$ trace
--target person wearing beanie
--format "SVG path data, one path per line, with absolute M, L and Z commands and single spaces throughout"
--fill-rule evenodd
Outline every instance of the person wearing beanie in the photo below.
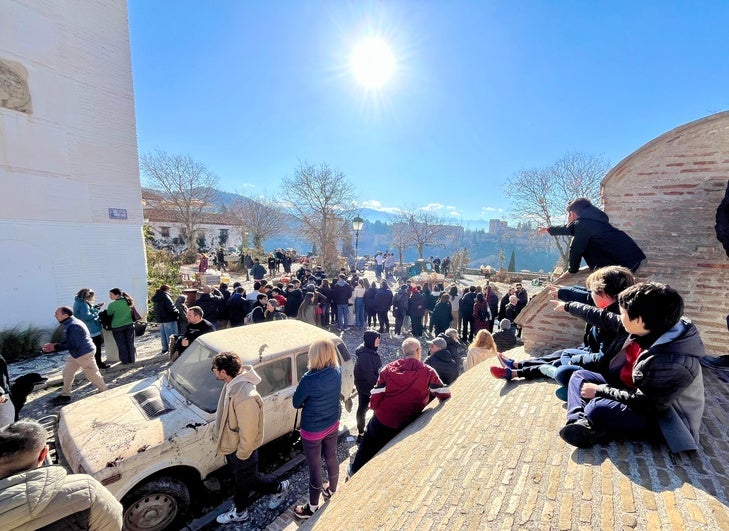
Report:
M 456 380 L 459 374 L 459 369 L 457 364 L 453 359 L 450 352 L 447 348 L 447 344 L 444 338 L 438 337 L 431 341 L 427 342 L 429 349 L 429 355 L 424 364 L 431 366 L 434 370 L 435 369 L 443 383 L 449 385 Z
M 361 442 L 365 428 L 365 418 L 367 410 L 369 406 L 370 394 L 377 381 L 382 364 L 382 361 L 377 351 L 380 344 L 380 335 L 377 331 L 371 330 L 364 331 L 363 343 L 358 346 L 355 352 L 356 358 L 354 369 L 354 381 L 358 394 L 358 406 L 356 414 L 358 433 L 358 443 Z

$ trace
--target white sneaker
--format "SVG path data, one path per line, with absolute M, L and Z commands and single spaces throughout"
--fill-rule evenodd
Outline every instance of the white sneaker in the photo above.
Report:
M 247 510 L 243 510 L 239 514 L 234 506 L 230 511 L 226 512 L 217 516 L 216 521 L 220 524 L 225 524 L 233 522 L 240 522 L 247 521 L 249 517 L 249 514 Z
M 280 484 L 278 492 L 272 496 L 270 500 L 268 505 L 269 509 L 277 509 L 286 498 L 288 493 L 290 483 L 289 480 L 283 480 Z

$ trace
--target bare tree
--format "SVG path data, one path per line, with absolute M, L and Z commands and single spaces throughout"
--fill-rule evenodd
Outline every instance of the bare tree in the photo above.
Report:
M 280 207 L 268 200 L 256 200 L 249 198 L 236 199 L 227 209 L 243 235 L 248 232 L 253 237 L 253 246 L 259 253 L 263 253 L 263 242 L 275 236 L 285 233 L 288 228 L 288 216 Z
M 408 224 L 401 221 L 396 221 L 391 225 L 393 246 L 398 249 L 398 256 L 400 265 L 404 264 L 403 263 L 404 250 L 414 243 L 413 235 L 409 228 Z
M 589 198 L 594 204 L 599 204 L 601 182 L 610 167 L 609 162 L 602 156 L 597 156 L 581 153 L 569 153 L 548 167 L 521 170 L 506 182 L 504 189 L 506 196 L 512 200 L 512 212 L 514 216 L 523 220 L 536 222 L 540 226 L 560 225 L 565 212 L 566 205 L 572 200 L 581 197 Z M 567 264 L 567 255 L 570 238 L 562 236 L 553 236 L 563 263 Z
M 323 266 L 331 268 L 337 266 L 337 246 L 349 225 L 343 222 L 351 217 L 354 211 L 353 207 L 356 196 L 353 186 L 341 170 L 333 169 L 323 162 L 317 166 L 309 163 L 300 163 L 292 176 L 284 178 L 282 182 L 284 198 L 290 211 L 298 222 L 301 233 L 319 250 Z
M 397 218 L 396 222 L 405 226 L 403 230 L 406 234 L 405 238 L 415 245 L 420 259 L 423 259 L 423 250 L 426 245 L 437 246 L 441 244 L 441 240 L 450 233 L 450 229 L 439 216 L 432 211 L 422 209 L 410 208 L 401 211 Z
M 204 217 L 203 213 L 211 208 L 217 196 L 216 188 L 218 181 L 217 176 L 203 163 L 195 160 L 185 154 L 170 154 L 158 148 L 151 153 L 144 154 L 140 158 L 140 167 L 145 177 L 145 183 L 151 188 L 163 193 L 164 201 L 160 207 L 171 212 L 176 222 L 182 226 L 185 239 L 189 247 L 194 242 L 195 234 Z

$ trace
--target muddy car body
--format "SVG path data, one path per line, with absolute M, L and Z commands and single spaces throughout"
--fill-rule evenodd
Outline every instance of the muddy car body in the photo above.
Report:
M 264 401 L 264 444 L 291 432 L 296 416 L 290 400 L 297 384 L 306 371 L 309 344 L 318 338 L 330 338 L 337 345 L 343 378 L 341 399 L 350 405 L 353 391 L 353 361 L 341 339 L 326 331 L 296 320 L 284 320 L 240 327 L 206 334 L 196 339 L 164 374 L 100 393 L 63 408 L 61 412 L 57 437 L 65 462 L 72 471 L 91 474 L 105 485 L 123 503 L 125 528 L 132 530 L 176 529 L 184 519 L 191 495 L 205 478 L 224 465 L 224 458 L 215 455 L 214 425 L 216 408 L 222 385 L 210 371 L 212 359 L 218 352 L 231 351 L 238 353 L 246 364 L 253 365 L 263 381 L 257 387 Z

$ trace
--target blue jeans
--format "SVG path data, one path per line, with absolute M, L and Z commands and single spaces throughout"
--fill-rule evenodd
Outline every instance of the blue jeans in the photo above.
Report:
M 364 301 L 363 297 L 357 297 L 354 302 L 355 318 L 355 326 L 358 328 L 365 328 L 365 316 L 366 318 L 365 310 Z
M 177 321 L 170 322 L 160 323 L 160 335 L 162 346 L 162 353 L 168 352 L 169 344 L 171 335 L 175 335 L 178 334 L 178 330 Z
M 578 370 L 571 375 L 568 387 L 568 406 L 567 421 L 572 422 L 585 418 L 589 420 L 591 426 L 596 430 L 603 431 L 614 438 L 623 437 L 628 437 L 632 435 L 644 435 L 647 429 L 655 427 L 655 423 L 647 417 L 632 410 L 625 404 L 611 399 L 600 397 L 589 399 L 583 398 L 580 393 L 583 383 L 607 384 L 607 382 L 603 376 L 597 373 L 585 370 Z
M 337 304 L 337 316 L 338 327 L 341 331 L 349 326 L 349 309 L 348 304 Z

